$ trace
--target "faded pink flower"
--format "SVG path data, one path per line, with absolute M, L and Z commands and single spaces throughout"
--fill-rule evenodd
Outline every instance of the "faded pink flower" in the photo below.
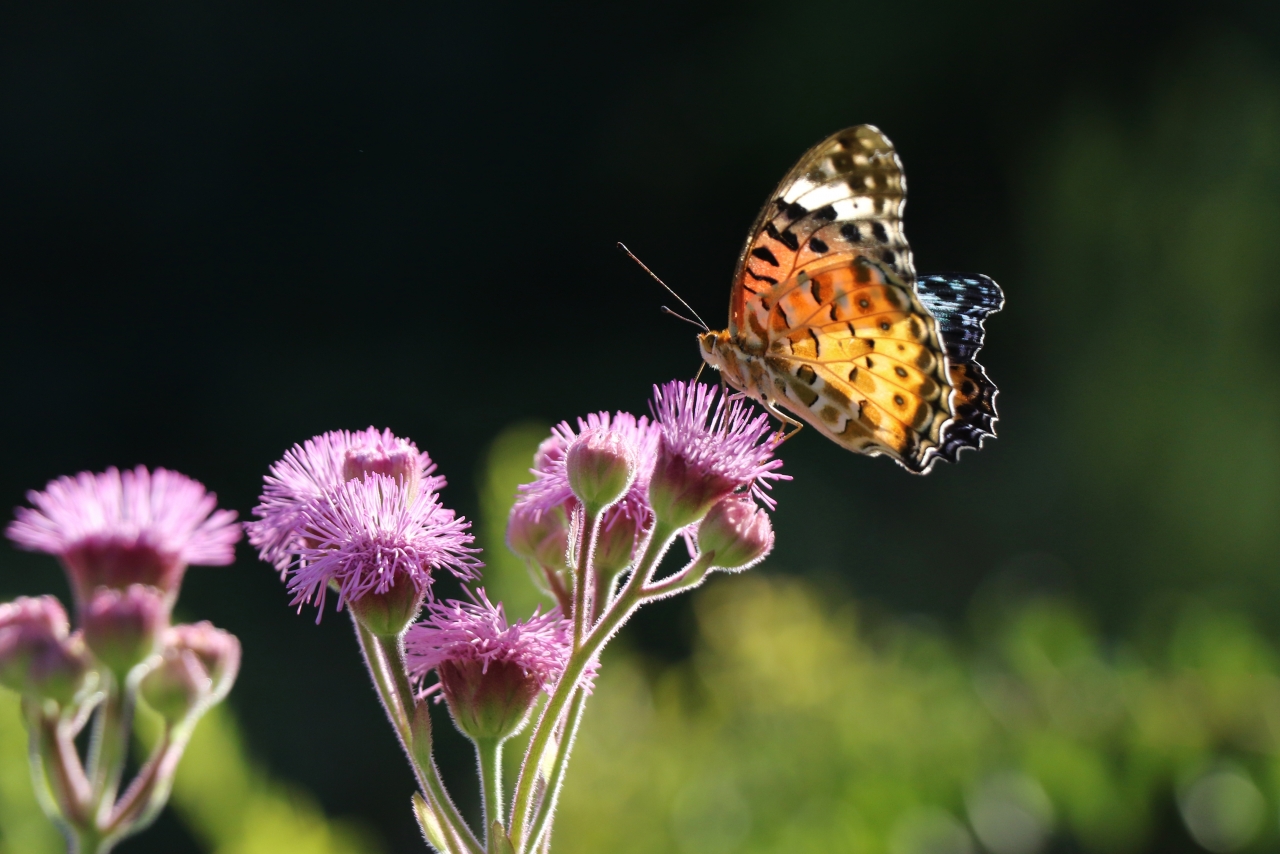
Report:
M 32 508 L 19 508 L 6 533 L 19 547 L 58 555 L 69 574 L 78 603 L 87 604 L 97 586 L 123 589 L 134 583 L 153 586 L 174 597 L 187 565 L 224 565 L 232 563 L 240 531 L 234 511 L 216 509 L 216 496 L 206 491 L 203 485 L 175 471 L 139 467 L 121 472 L 114 468 L 98 474 L 86 472 L 50 481 L 43 492 L 28 492 Z

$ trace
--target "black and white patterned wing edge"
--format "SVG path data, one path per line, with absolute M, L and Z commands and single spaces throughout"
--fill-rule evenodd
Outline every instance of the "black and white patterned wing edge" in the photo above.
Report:
M 947 356 L 953 384 L 954 419 L 944 430 L 937 453 L 942 458 L 954 463 L 963 449 L 981 449 L 984 438 L 995 436 L 997 388 L 975 358 L 985 342 L 984 321 L 989 315 L 1001 310 L 1004 304 L 1003 293 L 995 281 L 983 275 L 933 274 L 919 277 L 915 286 L 920 301 L 936 319 L 943 348 Z

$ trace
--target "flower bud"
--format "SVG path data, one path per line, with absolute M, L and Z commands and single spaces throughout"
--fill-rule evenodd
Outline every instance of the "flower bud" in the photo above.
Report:
M 611 578 L 632 564 L 638 527 L 636 520 L 626 513 L 619 513 L 616 508 L 605 514 L 599 529 L 593 560 L 596 573 L 603 578 Z
M 64 705 L 68 704 L 84 686 L 91 671 L 91 667 L 79 634 L 68 637 L 69 624 L 65 612 L 58 600 L 51 596 L 20 597 L 12 602 L 0 605 L 0 684 L 28 695 L 54 700 Z
M 383 637 L 394 637 L 400 635 L 418 615 L 426 596 L 426 588 L 420 589 L 408 575 L 398 574 L 389 589 L 383 592 L 372 592 L 349 601 L 348 605 L 364 627 L 374 634 Z
M 179 722 L 192 712 L 222 700 L 230 689 L 238 672 L 241 646 L 235 636 L 214 627 L 206 621 L 196 624 L 174 626 L 166 632 L 160 663 L 141 680 L 140 693 L 146 702 L 172 725 Z
M 712 555 L 711 562 L 715 568 L 730 571 L 744 570 L 764 559 L 774 546 L 774 535 L 769 516 L 747 496 L 731 495 L 716 503 L 707 513 L 698 528 L 697 540 L 699 551 L 705 555 Z
M 656 518 L 675 528 L 682 528 L 699 521 L 716 501 L 732 493 L 737 484 L 734 480 L 716 473 L 712 468 L 696 466 L 682 454 L 672 451 L 664 435 L 660 445 L 649 489 L 650 503 Z
M 622 498 L 637 475 L 637 462 L 634 450 L 622 436 L 603 428 L 585 431 L 573 441 L 566 453 L 566 470 L 570 487 L 592 518 Z
M 120 678 L 154 652 L 168 620 L 168 606 L 162 593 L 155 588 L 133 583 L 124 591 L 102 588 L 97 591 L 83 612 L 82 619 L 85 643 L 97 658 Z
M 507 544 L 518 557 L 555 570 L 566 570 L 568 566 L 568 516 L 563 507 L 557 507 L 540 513 L 526 505 L 518 503 L 512 508 L 507 527 Z
M 474 740 L 503 740 L 517 733 L 525 725 L 543 682 L 515 661 L 486 661 L 449 658 L 437 665 L 437 672 L 445 698 L 455 723 L 462 732 Z

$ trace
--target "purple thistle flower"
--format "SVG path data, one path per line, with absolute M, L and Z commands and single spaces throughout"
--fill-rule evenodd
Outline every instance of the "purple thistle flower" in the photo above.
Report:
M 361 431 L 333 431 L 317 436 L 289 449 L 281 460 L 272 465 L 259 504 L 252 512 L 257 519 L 245 524 L 249 542 L 259 550 L 260 558 L 281 570 L 282 578 L 306 541 L 304 513 L 310 505 L 341 484 L 366 472 L 376 472 L 419 481 L 426 490 L 437 491 L 445 486 L 445 477 L 432 475 L 436 467 L 425 452 L 420 452 L 412 442 L 395 436 L 390 430 L 379 431 L 371 427 Z
M 216 510 L 216 497 L 200 483 L 181 474 L 160 468 L 152 472 L 140 466 L 121 472 L 114 467 L 97 474 L 86 472 L 50 481 L 43 492 L 32 491 L 26 496 L 34 508 L 18 508 L 6 535 L 22 548 L 58 555 L 68 572 L 78 603 L 87 604 L 97 586 L 124 589 L 134 582 L 153 586 L 173 597 L 187 565 L 227 565 L 234 561 L 234 545 L 241 535 L 234 510 Z
M 420 682 L 444 661 L 475 661 L 485 671 L 496 662 L 512 663 L 536 680 L 540 689 L 548 689 L 558 681 L 570 653 L 571 626 L 557 608 L 541 614 L 535 612 L 529 619 L 508 624 L 502 603 L 492 604 L 481 588 L 474 594 L 471 602 L 455 600 L 427 605 L 427 618 L 411 627 L 406 637 L 406 651 L 410 676 Z
M 719 394 L 716 387 L 704 384 L 673 381 L 655 389 L 652 410 L 661 435 L 648 494 L 656 514 L 679 527 L 695 522 L 721 497 L 745 489 L 771 509 L 777 505 L 765 490 L 771 488 L 770 481 L 791 479 L 776 472 L 783 462 L 772 457 L 777 445 L 766 413 L 755 414 L 744 399 Z
M 557 608 L 508 625 L 502 604 L 493 605 L 482 588 L 469 602 L 456 601 L 428 604 L 429 618 L 411 627 L 405 639 L 409 673 L 420 685 L 434 669 L 439 682 L 423 693 L 428 694 L 439 688 L 459 729 L 474 739 L 505 739 L 519 730 L 527 720 L 539 691 L 551 691 L 562 675 L 571 651 L 571 626 Z M 588 689 L 595 670 L 591 670 L 585 678 Z
M 469 522 L 442 506 L 436 493 L 420 483 L 407 485 L 392 476 L 376 473 L 343 483 L 302 507 L 299 530 L 306 530 L 305 543 L 295 548 L 288 588 L 297 606 L 313 602 L 322 610 L 330 582 L 336 586 L 339 596 L 338 608 L 372 594 L 386 594 L 400 583 L 409 582 L 419 598 L 430 591 L 433 569 L 447 569 L 462 581 L 474 578 L 481 564 L 473 555 L 479 551 L 470 547 Z

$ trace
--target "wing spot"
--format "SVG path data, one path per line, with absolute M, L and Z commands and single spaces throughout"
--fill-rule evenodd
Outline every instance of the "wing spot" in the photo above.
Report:
M 861 298 L 858 302 L 859 307 L 863 309 L 868 309 L 870 306 L 870 301 L 865 298 Z
M 808 209 L 796 202 L 792 202 L 786 206 L 784 213 L 793 221 L 801 218 L 808 213 Z
M 896 254 L 891 250 L 884 250 L 881 255 L 882 260 L 889 265 L 895 264 L 896 260 Z
M 865 358 L 865 363 L 867 368 L 872 369 L 874 368 L 874 364 L 872 359 L 869 356 Z
M 856 383 L 857 379 L 858 371 L 859 370 L 857 366 L 854 366 L 850 371 L 848 376 L 850 383 Z
M 961 388 L 963 394 L 967 397 L 973 397 L 978 390 L 976 384 L 971 380 L 965 380 Z
M 762 260 L 775 267 L 779 267 L 779 262 L 772 252 L 766 247 L 761 246 L 755 248 L 751 251 L 751 255 Z
M 826 253 L 829 249 L 828 245 L 816 236 L 815 236 L 810 239 L 809 244 L 810 248 L 815 252 L 821 254 Z
M 829 204 L 814 213 L 816 219 L 830 222 L 835 220 L 837 216 L 836 212 L 833 206 Z
M 895 371 L 896 375 L 902 378 L 905 378 L 909 375 L 905 368 L 899 366 L 895 367 Z
M 877 241 L 884 243 L 888 243 L 888 234 L 882 222 L 874 222 L 872 225 L 872 232 Z
M 889 331 L 892 325 L 887 321 L 881 321 L 879 325 L 882 331 Z
M 797 378 L 812 386 L 818 379 L 816 372 L 810 365 L 801 365 L 797 371 Z
M 789 230 L 785 230 L 779 233 L 779 240 L 790 249 L 794 252 L 799 249 L 799 241 L 797 235 Z
M 840 230 L 840 234 L 847 240 L 855 243 L 861 241 L 861 233 L 857 225 L 853 223 L 845 223 Z
M 899 406 L 899 407 L 904 406 L 906 402 L 903 396 L 899 394 L 895 394 L 893 398 L 895 404 Z

